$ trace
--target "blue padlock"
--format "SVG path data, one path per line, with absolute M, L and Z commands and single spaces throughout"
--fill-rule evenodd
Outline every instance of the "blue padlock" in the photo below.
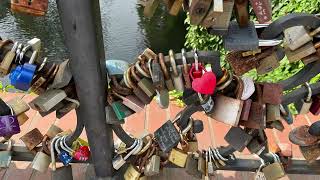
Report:
M 33 77 L 35 75 L 36 67 L 37 66 L 32 63 L 35 61 L 37 55 L 37 51 L 34 51 L 30 59 L 29 63 L 26 63 L 22 65 L 17 66 L 15 69 L 13 69 L 9 76 L 11 85 L 12 85 L 17 89 L 21 90 L 26 91 L 30 88 Z
M 69 165 L 71 162 L 73 158 L 73 157 L 69 155 L 69 153 L 63 150 L 62 149 L 59 155 L 58 153 L 58 157 L 63 164 L 65 166 Z

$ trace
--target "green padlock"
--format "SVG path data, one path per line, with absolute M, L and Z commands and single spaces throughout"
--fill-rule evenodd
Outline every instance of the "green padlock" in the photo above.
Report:
M 118 120 L 123 121 L 124 119 L 125 118 L 131 115 L 132 113 L 133 115 L 133 111 L 131 110 L 127 107 L 120 102 L 122 101 L 116 101 L 112 103 L 111 106 L 115 113 L 118 119 Z

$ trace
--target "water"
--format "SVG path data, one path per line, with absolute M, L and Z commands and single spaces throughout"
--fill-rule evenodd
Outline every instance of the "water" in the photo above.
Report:
M 101 0 L 100 4 L 101 8 L 104 42 L 107 59 L 120 59 L 132 62 L 143 49 L 149 47 L 155 51 L 167 54 L 169 49 L 173 49 L 176 51 L 180 51 L 184 44 L 186 31 L 183 23 L 185 18 L 184 13 L 182 13 L 177 17 L 170 16 L 165 10 L 164 5 L 158 8 L 153 18 L 149 19 L 143 17 L 143 9 L 137 4 L 137 0 Z M 45 17 L 35 17 L 11 12 L 10 7 L 9 0 L 0 0 L 0 36 L 3 38 L 9 38 L 21 42 L 26 42 L 34 37 L 40 38 L 43 43 L 43 55 L 48 57 L 49 61 L 60 61 L 68 57 L 67 51 L 64 45 L 62 31 L 55 1 L 50 0 L 48 12 Z

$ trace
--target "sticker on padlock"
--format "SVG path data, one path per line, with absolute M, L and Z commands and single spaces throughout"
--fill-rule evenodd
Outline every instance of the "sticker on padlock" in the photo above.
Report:
M 32 80 L 36 70 L 36 65 L 33 64 L 37 57 L 37 51 L 34 51 L 30 59 L 29 63 L 25 63 L 24 65 L 20 65 L 15 68 L 10 74 L 10 82 L 15 88 L 23 91 L 27 91 L 30 87 Z

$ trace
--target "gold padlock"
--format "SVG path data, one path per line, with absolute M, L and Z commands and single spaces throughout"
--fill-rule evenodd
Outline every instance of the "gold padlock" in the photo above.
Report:
M 21 126 L 30 118 L 24 113 L 23 113 L 19 115 L 18 114 L 17 119 L 18 121 L 20 126 Z
M 7 102 L 6 102 L 13 110 L 14 114 L 18 116 L 19 115 L 29 110 L 30 108 L 26 102 L 19 97 L 16 97 L 12 99 Z
M 187 158 L 188 155 L 181 150 L 176 148 L 175 148 L 171 150 L 169 157 L 169 161 L 176 165 L 180 167 L 185 167 L 186 162 Z
M 141 174 L 136 167 L 131 164 L 130 164 L 128 168 L 124 174 L 124 179 L 127 180 L 139 180 L 139 178 Z

